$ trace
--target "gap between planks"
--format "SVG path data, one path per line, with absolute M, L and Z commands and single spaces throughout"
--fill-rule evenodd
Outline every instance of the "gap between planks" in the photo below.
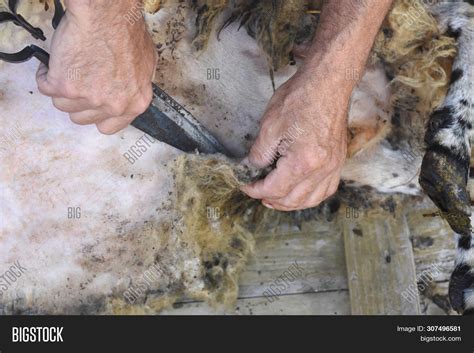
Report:
M 401 211 L 394 214 L 380 210 L 372 210 L 360 214 L 359 218 L 341 222 L 344 235 L 344 243 L 352 314 L 357 315 L 420 315 L 419 295 L 416 289 L 416 272 L 413 251 L 410 239 L 410 232 L 405 216 Z M 408 292 L 413 286 L 416 290 Z M 401 294 L 405 292 L 405 297 Z

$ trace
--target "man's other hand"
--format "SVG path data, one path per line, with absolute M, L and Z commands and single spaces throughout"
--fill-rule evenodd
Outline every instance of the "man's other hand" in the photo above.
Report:
M 347 147 L 346 113 L 350 95 L 346 94 L 332 94 L 338 91 L 338 87 L 326 79 L 318 81 L 314 75 L 308 80 L 308 75 L 299 72 L 276 91 L 262 120 L 260 133 L 249 155 L 249 160 L 252 165 L 263 168 L 276 163 L 276 168 L 264 179 L 250 185 L 245 186 L 241 189 L 253 198 L 260 199 L 268 207 L 286 211 L 309 208 L 315 206 L 336 192 L 339 184 L 341 170 L 345 160 Z M 319 82 L 318 88 L 315 82 Z
M 135 16 L 141 9 L 141 2 L 133 0 L 72 0 L 66 1 L 67 11 L 52 39 L 49 69 L 41 64 L 37 74 L 37 82 L 40 92 L 52 98 L 54 106 L 59 110 L 69 113 L 72 121 L 78 124 L 95 124 L 100 132 L 107 134 L 113 134 L 126 127 L 140 114 L 144 112 L 152 100 L 152 89 L 151 84 L 155 69 L 156 59 L 155 49 L 142 16 Z

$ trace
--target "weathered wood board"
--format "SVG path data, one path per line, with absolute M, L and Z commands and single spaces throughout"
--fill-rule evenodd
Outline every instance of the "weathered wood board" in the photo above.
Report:
M 239 299 L 233 309 L 217 309 L 211 308 L 206 304 L 201 302 L 185 303 L 177 304 L 174 309 L 167 310 L 161 313 L 164 315 L 265 315 L 350 315 L 350 308 L 349 295 L 347 290 L 343 290 L 332 292 L 310 293 L 292 295 L 283 295 L 277 300 L 271 303 L 265 297 L 247 298 Z
M 280 314 L 323 315 L 361 313 L 361 304 L 357 310 L 351 302 L 350 286 L 347 279 L 346 250 L 343 237 L 353 237 L 346 241 L 353 243 L 361 238 L 352 231 L 360 228 L 363 234 L 374 242 L 360 257 L 374 277 L 370 288 L 360 288 L 377 296 L 378 314 L 413 313 L 437 315 L 450 313 L 447 300 L 447 281 L 451 272 L 454 252 L 453 236 L 444 220 L 431 215 L 437 210 L 429 200 L 409 201 L 399 206 L 396 214 L 379 209 L 366 213 L 359 212 L 356 218 L 343 207 L 335 221 L 312 221 L 303 224 L 302 228 L 280 226 L 278 230 L 257 236 L 255 253 L 241 277 L 239 299 L 234 307 L 226 309 L 209 307 L 206 303 L 182 300 L 162 314 L 181 315 L 195 314 L 212 315 L 218 314 L 239 315 Z M 292 265 L 295 261 L 304 268 L 303 275 L 295 279 L 284 293 L 271 303 L 263 294 L 268 286 Z M 438 270 L 432 281 L 419 293 L 420 301 L 403 303 L 399 292 L 406 286 L 413 284 L 435 265 Z M 389 286 L 384 281 L 387 276 L 392 276 L 392 290 L 388 291 Z M 352 282 L 352 288 L 359 290 Z M 387 265 L 387 255 L 391 256 Z
M 184 299 L 175 304 L 176 309 L 167 310 L 162 313 L 183 315 L 188 314 L 224 314 L 257 315 L 261 314 L 304 315 L 317 315 L 350 314 L 350 307 L 342 232 L 338 222 L 312 221 L 304 224 L 302 228 L 281 225 L 276 229 L 264 234 L 259 234 L 256 238 L 256 247 L 254 255 L 249 261 L 247 266 L 241 277 L 238 303 L 232 308 L 213 308 L 203 302 L 192 302 Z M 271 303 L 263 294 L 274 281 L 296 263 L 302 269 L 302 273 L 294 279 L 278 298 L 274 298 Z
M 424 212 L 410 212 L 406 215 L 409 227 L 410 235 L 412 240 L 417 274 L 419 275 L 425 271 L 429 271 L 435 274 L 435 281 L 448 281 L 454 265 L 454 249 L 455 247 L 454 234 L 450 229 L 446 221 L 438 216 L 432 216 L 437 212 L 435 207 L 428 209 Z M 438 271 L 431 271 L 435 265 Z
M 249 262 L 246 269 L 241 278 L 240 297 L 251 297 L 262 296 L 266 288 L 276 279 L 296 263 L 302 269 L 302 273 L 293 281 L 288 283 L 289 287 L 284 294 L 289 294 L 340 290 L 347 289 L 347 277 L 345 269 L 345 259 L 343 249 L 342 231 L 336 221 L 322 226 L 322 222 L 311 222 L 300 231 L 295 230 L 283 233 L 277 232 L 273 234 L 261 235 L 256 238 L 256 254 Z
M 446 314 L 456 314 L 450 307 L 448 299 L 448 284 L 451 273 L 454 267 L 455 243 L 454 234 L 445 220 L 436 215 L 437 209 L 431 202 L 427 200 L 423 209 L 416 212 L 408 212 L 406 216 L 410 231 L 410 236 L 413 246 L 418 284 L 421 298 L 422 313 L 435 315 Z
M 372 210 L 361 215 L 359 220 L 343 221 L 345 250 L 346 256 L 352 314 L 359 315 L 369 315 L 386 314 L 403 315 L 408 314 L 412 315 L 420 313 L 419 301 L 418 297 L 408 300 L 401 296 L 403 292 L 416 283 L 416 276 L 412 248 L 409 238 L 409 229 L 405 219 L 400 213 L 397 217 L 391 216 L 377 210 Z

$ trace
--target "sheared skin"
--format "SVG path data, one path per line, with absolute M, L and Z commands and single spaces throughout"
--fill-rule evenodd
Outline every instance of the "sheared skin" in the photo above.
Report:
M 347 153 L 347 110 L 352 91 L 360 78 L 358 74 L 364 71 L 365 65 L 377 33 L 392 3 L 392 0 L 360 0 L 350 1 L 328 0 L 322 8 L 321 21 L 305 63 L 292 78 L 279 88 L 270 102 L 261 123 L 260 133 L 249 155 L 250 163 L 261 168 L 271 165 L 276 161 L 276 169 L 263 180 L 243 187 L 243 191 L 253 198 L 261 199 L 266 206 L 284 211 L 289 211 L 314 207 L 333 194 L 338 188 L 341 172 Z M 283 136 L 295 126 L 304 131 L 290 143 L 285 143 Z M 356 73 L 348 78 L 347 72 Z
M 148 107 L 152 98 L 151 82 L 155 71 L 156 55 L 153 44 L 140 11 L 142 3 L 136 0 L 70 0 L 66 2 L 67 11 L 52 39 L 50 67 L 40 66 L 37 75 L 37 81 L 40 92 L 51 97 L 56 108 L 69 114 L 72 121 L 80 125 L 96 124 L 99 131 L 105 134 L 112 134 L 124 128 Z

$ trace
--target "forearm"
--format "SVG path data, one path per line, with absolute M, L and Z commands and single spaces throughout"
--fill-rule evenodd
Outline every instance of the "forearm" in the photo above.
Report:
M 124 47 L 124 38 L 133 36 L 133 41 L 137 44 L 132 47 L 138 50 L 146 46 L 149 40 L 149 36 L 143 14 L 143 0 L 65 0 L 65 4 L 67 9 L 66 15 L 71 22 L 75 23 L 77 28 L 89 39 L 83 44 L 77 43 L 77 45 L 91 45 L 92 41 L 95 41 L 94 46 L 100 49 L 102 61 L 109 62 L 122 59 L 116 55 L 121 54 L 129 55 L 119 50 L 113 50 L 113 48 Z M 140 56 L 140 52 L 130 54 Z
M 343 92 L 348 94 L 352 91 L 364 69 L 376 36 L 383 21 L 391 6 L 393 0 L 326 0 L 322 10 L 320 23 L 305 63 L 302 69 L 306 75 L 310 73 L 317 81 L 323 78 L 336 81 Z
M 134 22 L 138 22 L 137 20 L 141 15 L 141 11 L 143 7 L 143 0 L 65 0 L 65 4 L 68 11 L 67 14 L 73 17 L 77 21 L 81 23 L 87 23 L 92 24 L 96 27 L 100 27 L 103 24 L 108 25 L 111 23 L 123 24 L 132 23 L 127 19 L 134 19 Z
M 123 4 L 130 5 L 143 4 L 144 0 L 65 0 L 65 4 L 68 9 L 75 9 L 81 7 L 86 7 L 100 9 L 109 8 L 118 5 L 125 5 Z
M 277 167 L 264 179 L 241 189 L 254 199 L 261 199 L 265 206 L 284 211 L 289 211 L 314 207 L 337 191 L 347 151 L 347 111 L 352 92 L 363 72 L 375 38 L 393 0 L 325 0 L 318 29 L 305 61 L 294 76 L 278 89 L 269 104 L 261 123 L 261 129 L 249 155 L 249 160 L 252 165 L 262 168 L 270 166 L 278 159 Z M 302 133 L 289 145 L 285 138 L 295 125 Z

